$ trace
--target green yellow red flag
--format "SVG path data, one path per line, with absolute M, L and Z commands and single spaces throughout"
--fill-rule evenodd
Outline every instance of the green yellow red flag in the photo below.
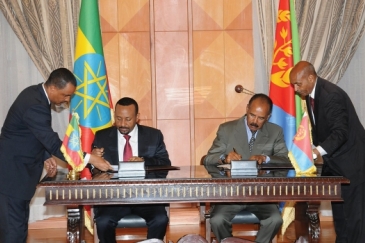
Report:
M 77 85 L 75 93 L 71 100 L 70 109 L 71 112 L 76 112 L 80 115 L 79 122 L 82 133 L 81 140 L 81 147 L 84 152 L 91 152 L 91 147 L 94 137 L 95 131 L 112 126 L 112 111 L 113 107 L 111 99 L 103 50 L 98 3 L 98 0 L 82 0 L 80 9 L 79 24 L 75 51 L 74 74 L 77 81 Z M 90 206 L 85 206 L 85 225 L 90 232 L 93 233 L 93 221 L 91 218 Z M 84 169 L 80 176 L 84 179 L 90 179 L 91 175 L 88 169 Z
M 81 130 L 79 126 L 79 117 L 77 113 L 73 113 L 70 121 L 66 130 L 66 131 L 61 148 L 61 150 L 65 158 L 68 163 L 72 168 L 74 170 L 78 172 L 82 171 L 85 167 L 83 157 L 83 152 L 81 148 Z

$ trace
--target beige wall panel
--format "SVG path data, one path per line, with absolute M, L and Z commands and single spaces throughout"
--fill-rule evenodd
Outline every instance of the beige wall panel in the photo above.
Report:
M 196 119 L 195 122 L 195 134 L 196 156 L 196 165 L 199 164 L 200 160 L 202 156 L 207 154 L 208 151 L 212 145 L 213 141 L 216 136 L 216 133 L 218 129 L 219 125 L 225 122 L 225 119 Z
M 118 53 L 119 45 L 119 35 L 115 33 L 103 33 L 102 35 L 103 43 L 103 47 L 107 73 L 113 105 L 119 100 L 120 96 L 120 84 L 119 79 L 120 75 L 119 71 L 120 69 L 120 65 L 119 61 L 120 61 Z
M 187 12 L 187 0 L 154 0 L 155 22 L 155 31 L 185 31 L 188 29 Z
M 172 163 L 177 166 L 199 164 L 201 156 L 208 152 L 220 123 L 242 117 L 250 95 L 235 93 L 234 88 L 238 83 L 250 90 L 254 90 L 252 27 L 252 0 L 154 0 L 153 26 L 155 32 L 150 35 L 150 0 L 100 0 L 100 14 L 103 37 L 104 52 L 113 104 L 117 102 L 121 97 L 128 96 L 136 99 L 140 107 L 140 124 L 157 127 L 162 130 Z M 188 19 L 188 7 L 191 1 L 192 19 Z M 192 22 L 193 36 L 189 36 L 188 24 Z M 194 101 L 194 113 L 190 112 L 189 102 Z M 151 45 L 154 51 L 153 62 L 151 65 Z M 193 85 L 194 96 L 190 97 L 190 89 Z M 189 56 L 189 45 L 192 50 L 193 57 Z M 195 153 L 195 161 L 190 160 Z M 194 43 L 189 43 L 191 37 Z M 194 129 L 194 135 L 189 131 Z
M 224 47 L 223 32 L 219 31 L 194 31 L 193 46 L 194 44 L 194 100 L 195 118 L 223 118 L 225 115 L 225 100 L 224 93 L 225 95 L 224 72 Z
M 172 165 L 177 166 L 190 165 L 190 143 L 191 139 L 189 130 L 190 130 L 190 120 L 157 120 L 157 126 L 162 132 L 164 136 L 164 140 L 169 154 Z
M 235 86 L 240 84 L 245 88 L 252 91 L 254 90 L 254 60 L 252 55 L 245 50 L 253 48 L 251 30 L 237 30 L 235 31 L 226 31 L 224 37 L 225 35 L 225 77 L 226 91 L 225 95 L 226 99 L 226 117 L 241 117 L 248 101 L 252 96 L 241 93 L 235 93 Z
M 192 0 L 193 20 L 193 30 L 223 30 L 223 0 Z
M 148 32 L 138 32 L 134 33 L 123 33 L 119 35 L 119 51 L 120 73 L 120 93 L 121 97 L 127 96 L 136 99 L 139 104 L 141 116 L 140 119 L 152 119 L 151 102 L 151 77 L 150 54 L 150 40 Z
M 138 123 L 138 124 L 146 126 L 153 127 L 153 123 L 152 120 L 140 120 Z
M 188 58 L 188 36 L 187 32 L 158 32 L 155 34 L 156 46 L 156 86 L 157 108 L 157 119 L 189 119 L 189 81 Z
M 140 31 L 149 31 L 150 25 L 149 4 L 149 0 L 118 0 L 118 6 L 117 4 L 118 12 L 118 25 L 119 31 L 123 32 Z
M 99 0 L 99 1 L 101 28 L 103 32 L 117 32 L 118 28 L 118 11 L 117 4 L 118 0 Z
M 252 1 L 250 0 L 225 0 L 224 3 L 224 28 L 227 29 L 252 29 Z

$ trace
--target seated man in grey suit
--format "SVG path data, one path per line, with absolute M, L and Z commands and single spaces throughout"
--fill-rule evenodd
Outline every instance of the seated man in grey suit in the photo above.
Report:
M 119 161 L 145 161 L 145 166 L 160 165 L 171 165 L 168 153 L 166 149 L 161 131 L 157 129 L 137 124 L 139 119 L 138 106 L 137 102 L 133 98 L 125 97 L 118 101 L 115 107 L 115 126 L 98 131 L 95 135 L 93 143 L 94 148 L 93 153 L 101 155 L 113 165 L 118 165 Z M 115 230 L 119 220 L 130 213 L 136 214 L 145 219 L 148 227 L 147 238 L 152 238 L 163 239 L 165 235 L 168 222 L 168 217 L 164 205 L 140 205 L 114 205 L 98 206 L 94 207 L 96 226 L 97 224 L 97 232 L 100 242 L 105 243 L 116 242 Z M 167 171 L 162 172 L 155 172 L 147 174 L 147 178 L 166 177 Z
M 273 106 L 271 99 L 266 94 L 255 94 L 250 100 L 246 108 L 246 115 L 239 119 L 221 124 L 218 130 L 217 135 L 204 161 L 204 165 L 216 165 L 224 163 L 231 163 L 232 160 L 239 160 L 243 159 L 256 160 L 259 164 L 264 163 L 290 163 L 288 157 L 288 151 L 284 139 L 282 128 L 272 123 L 268 122 Z M 219 242 L 223 239 L 232 236 L 232 226 L 231 221 L 237 213 L 244 209 L 253 213 L 260 219 L 260 229 L 256 237 L 256 242 L 263 243 L 269 243 L 274 238 L 281 226 L 283 221 L 277 204 L 269 203 L 242 203 L 240 204 L 219 204 L 215 205 L 211 214 L 211 228 Z

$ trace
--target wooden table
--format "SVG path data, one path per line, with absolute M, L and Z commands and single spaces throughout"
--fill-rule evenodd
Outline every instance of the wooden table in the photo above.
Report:
M 229 177 L 223 172 L 214 167 L 194 166 L 196 167 L 181 167 L 180 170 L 169 171 L 167 178 L 153 179 L 136 179 L 110 180 L 68 181 L 64 178 L 42 182 L 38 185 L 45 188 L 45 205 L 68 205 L 68 242 L 83 242 L 83 224 L 82 205 L 129 204 L 163 203 L 215 202 L 276 202 L 292 200 L 299 202 L 306 202 L 304 209 L 304 214 L 309 216 L 309 238 L 314 242 L 319 236 L 319 221 L 318 212 L 319 202 L 324 200 L 335 201 L 341 201 L 341 184 L 349 183 L 348 179 L 341 177 L 298 177 L 290 178 L 277 171 L 263 172 L 257 177 L 235 178 Z

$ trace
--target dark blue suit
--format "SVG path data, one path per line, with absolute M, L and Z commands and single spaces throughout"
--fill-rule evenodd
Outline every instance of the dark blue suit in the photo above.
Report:
M 24 242 L 26 237 L 29 211 L 29 202 L 34 194 L 44 166 L 44 160 L 49 158 L 51 153 L 59 158 L 65 160 L 60 150 L 62 142 L 59 138 L 57 133 L 52 130 L 51 123 L 51 112 L 49 103 L 41 83 L 24 89 L 18 96 L 10 108 L 1 131 L 0 138 L 0 242 Z M 6 232 L 8 225 L 13 223 L 22 228 L 14 232 Z M 9 208 L 9 204 L 18 206 L 18 208 Z M 18 215 L 13 215 L 13 211 Z M 15 221 L 12 217 L 16 217 Z
M 168 221 L 168 217 L 164 205 L 130 205 L 122 206 L 118 205 L 116 206 L 102 206 L 94 207 L 95 213 L 95 218 L 97 227 L 97 231 L 100 242 L 106 243 L 115 242 L 115 229 L 119 220 L 128 214 L 133 213 L 138 215 L 146 220 L 148 228 L 147 238 L 157 238 L 162 240 L 165 234 Z M 163 139 L 162 131 L 146 126 L 138 125 L 138 156 L 144 158 L 146 166 L 157 165 L 171 165 L 171 163 Z M 119 161 L 118 148 L 118 134 L 119 132 L 115 126 L 98 131 L 95 135 L 93 146 L 105 148 L 103 157 L 113 165 L 118 165 Z M 153 173 L 148 174 L 148 178 L 164 177 L 167 174 Z
M 314 119 L 313 117 L 309 100 L 309 95 L 306 100 L 311 119 L 313 143 L 316 146 L 320 146 L 328 153 L 322 157 L 324 161 L 322 175 L 327 176 L 343 176 L 350 179 L 350 185 L 345 185 L 341 186 L 343 203 L 332 203 L 332 208 L 335 227 L 337 236 L 336 243 L 350 242 L 355 243 L 365 242 L 365 156 L 365 131 L 357 115 L 354 107 L 348 95 L 338 86 L 328 81 L 318 77 L 315 90 L 314 109 Z

